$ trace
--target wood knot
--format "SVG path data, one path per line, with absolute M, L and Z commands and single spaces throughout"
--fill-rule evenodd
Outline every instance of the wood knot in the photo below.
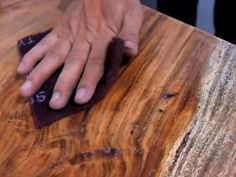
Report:
M 179 94 L 177 93 L 172 92 L 169 92 L 165 93 L 162 97 L 162 98 L 167 99 L 169 99 L 177 96 Z

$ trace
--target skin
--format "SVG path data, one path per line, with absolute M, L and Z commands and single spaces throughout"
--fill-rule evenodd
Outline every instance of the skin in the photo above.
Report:
M 37 45 L 28 52 L 23 58 L 17 70 L 18 74 L 29 74 L 25 82 L 20 89 L 20 95 L 26 97 L 32 96 L 55 71 L 59 67 L 64 64 L 64 67 L 60 75 L 54 88 L 54 92 L 49 105 L 52 109 L 62 109 L 67 103 L 74 89 L 77 88 L 76 94 L 74 101 L 78 104 L 83 104 L 89 101 L 93 95 L 97 84 L 103 75 L 106 50 L 109 43 L 113 37 L 119 37 L 125 40 L 126 53 L 132 56 L 138 52 L 138 47 L 139 33 L 142 22 L 143 16 L 139 0 L 74 0 L 68 8 L 62 19 L 56 27 Z M 37 62 L 40 63 L 34 68 Z M 81 76 L 81 79 L 78 85 L 77 84 Z

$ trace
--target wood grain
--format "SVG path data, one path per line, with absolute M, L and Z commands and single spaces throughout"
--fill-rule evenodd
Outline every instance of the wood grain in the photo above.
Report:
M 50 1 L 42 0 L 1 0 L 0 13 L 0 121 L 0 176 L 9 177 L 43 177 L 47 176 L 68 177 L 78 176 L 83 177 L 145 177 L 164 176 L 235 177 L 236 173 L 236 73 L 236 50 L 235 46 L 152 10 L 144 7 L 145 22 L 142 28 L 140 43 L 140 52 L 127 67 L 123 69 L 119 79 L 107 96 L 93 108 L 69 117 L 46 128 L 38 130 L 34 128 L 27 100 L 18 97 L 18 90 L 23 80 L 16 76 L 15 72 L 19 59 L 16 46 L 17 40 L 27 35 L 42 31 L 54 26 L 60 18 L 69 1 L 59 0 Z

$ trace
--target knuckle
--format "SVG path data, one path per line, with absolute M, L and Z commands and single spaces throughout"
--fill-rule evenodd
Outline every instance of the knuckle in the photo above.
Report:
M 43 38 L 35 47 L 41 49 L 41 50 L 46 49 L 50 47 L 52 42 L 53 42 L 52 39 L 45 37 L 47 38 Z
M 71 54 L 65 62 L 65 64 L 72 65 L 84 65 L 86 62 L 86 58 L 84 58 L 80 56 L 77 54 L 73 54 L 72 56 Z
M 54 49 L 51 49 L 47 52 L 46 56 L 50 58 L 54 58 L 58 60 L 61 60 L 65 57 L 63 53 L 58 50 Z
M 88 88 L 92 88 L 96 85 L 94 81 L 92 80 L 84 80 L 80 82 L 78 86 L 79 88 L 84 87 Z
M 104 65 L 104 59 L 101 57 L 90 57 L 88 60 L 88 64 L 92 65 L 96 65 L 100 66 L 100 67 Z
M 74 76 L 73 76 L 69 78 L 68 79 L 68 74 L 66 74 L 63 72 L 62 72 L 59 77 L 56 83 L 56 84 L 59 88 L 63 88 L 62 89 L 67 87 L 71 82 L 71 80 L 74 80 L 72 78 L 76 77 Z
M 83 79 L 81 82 L 81 84 L 89 88 L 91 88 L 95 87 L 102 77 L 104 73 L 104 70 L 100 70 L 100 71 L 96 73 L 96 75 L 91 73 L 89 73 L 93 75 L 85 77 L 86 78 L 88 79 Z
M 69 56 L 70 59 L 72 60 L 76 60 L 81 57 L 80 56 L 78 53 L 72 52 L 71 52 Z
M 70 89 L 71 81 L 67 79 L 64 77 L 59 77 L 59 79 L 57 81 L 54 89 L 61 92 L 65 92 L 68 91 L 69 87 Z
M 66 60 L 65 65 L 71 66 L 75 65 L 76 66 L 81 66 L 79 65 L 84 66 L 86 62 L 85 60 L 80 58 L 74 58 L 76 59 L 69 58 L 71 59 Z
M 64 89 L 66 82 L 64 79 L 59 79 L 56 84 L 54 89 L 61 92 L 62 91 L 66 89 Z
M 32 60 L 33 56 L 33 52 L 32 54 L 29 50 L 29 52 L 25 54 L 22 60 L 24 62 L 26 62 L 28 63 Z
M 33 82 L 34 82 L 39 79 L 37 78 L 41 75 L 37 74 L 34 70 L 31 72 L 30 73 L 27 77 L 27 79 Z
M 43 68 L 37 68 L 37 67 L 33 69 L 29 74 L 27 78 L 28 79 L 35 82 L 40 82 L 47 78 L 48 78 L 48 71 Z

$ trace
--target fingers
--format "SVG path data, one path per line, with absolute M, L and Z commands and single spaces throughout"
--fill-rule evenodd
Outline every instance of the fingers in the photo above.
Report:
M 87 41 L 83 41 L 82 40 L 75 42 L 75 43 L 66 61 L 63 69 L 60 75 L 54 88 L 54 90 L 53 95 L 49 104 L 51 108 L 56 109 L 60 109 L 64 107 L 67 103 L 70 97 L 72 92 L 76 86 L 82 73 L 88 57 L 90 49 L 90 45 Z
M 131 56 L 136 55 L 138 51 L 138 48 L 139 34 L 142 23 L 143 17 L 143 13 L 140 4 L 136 2 L 135 4 L 131 4 L 130 7 L 131 7 L 127 12 L 124 17 L 124 21 L 122 26 L 119 32 L 118 36 L 125 40 L 125 44 L 126 50 L 125 49 L 126 54 L 130 55 Z
M 110 38 L 108 39 L 102 39 L 95 43 L 92 47 L 92 49 L 86 64 L 84 72 L 79 84 L 77 88 L 76 95 L 74 99 L 74 101 L 78 104 L 83 104 L 89 101 L 92 97 L 96 88 L 97 84 L 100 80 L 103 75 L 104 71 L 104 67 L 106 51 L 110 40 L 112 39 Z
M 18 73 L 21 74 L 26 74 L 30 72 L 33 68 L 37 62 L 43 58 L 47 51 L 55 45 L 57 40 L 57 36 L 56 33 L 52 32 L 51 32 L 44 38 L 24 56 L 17 70 Z
M 40 88 L 47 78 L 49 78 L 52 73 L 60 66 L 63 64 L 71 48 L 71 44 L 69 40 L 65 39 L 60 39 L 53 48 L 48 51 L 44 59 L 34 68 L 21 88 L 20 93 L 22 96 L 29 97 L 31 96 Z

